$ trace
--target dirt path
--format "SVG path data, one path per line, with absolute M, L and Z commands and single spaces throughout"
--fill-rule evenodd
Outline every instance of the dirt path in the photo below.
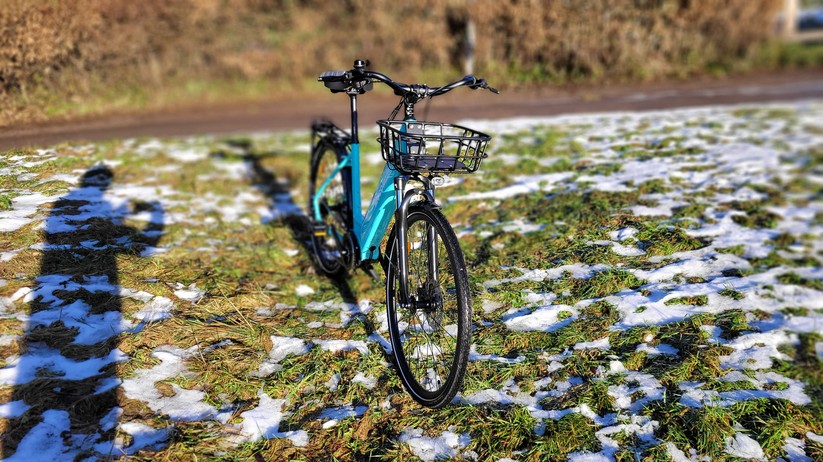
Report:
M 418 107 L 418 119 L 449 121 L 471 118 L 490 119 L 523 116 L 543 116 L 573 113 L 647 110 L 706 105 L 717 105 L 805 99 L 823 99 L 823 69 L 789 72 L 766 73 L 721 79 L 704 78 L 686 81 L 605 86 L 580 85 L 524 91 L 510 91 L 498 96 L 483 92 L 456 92 L 437 99 L 427 111 L 425 104 Z M 51 145 L 63 142 L 97 141 L 115 138 L 146 136 L 174 136 L 307 128 L 312 119 L 325 115 L 343 126 L 348 126 L 348 104 L 344 95 L 330 95 L 301 100 L 281 99 L 215 106 L 189 107 L 169 110 L 122 114 L 5 128 L 0 133 L 0 150 Z M 359 99 L 362 125 L 388 115 L 396 102 L 396 96 L 376 92 Z

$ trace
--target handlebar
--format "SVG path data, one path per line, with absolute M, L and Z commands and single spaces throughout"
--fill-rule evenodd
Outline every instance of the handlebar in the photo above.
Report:
M 394 89 L 395 93 L 400 96 L 411 94 L 420 98 L 431 97 L 441 95 L 461 86 L 466 86 L 475 90 L 479 88 L 486 89 L 499 95 L 499 91 L 489 86 L 484 79 L 479 79 L 472 75 L 468 75 L 459 80 L 440 87 L 431 87 L 419 84 L 409 85 L 396 82 L 383 74 L 366 70 L 363 75 L 367 78 L 381 81 Z
M 318 81 L 323 82 L 333 93 L 340 92 L 354 92 L 361 94 L 372 89 L 374 80 L 381 82 L 393 89 L 395 94 L 402 97 L 411 104 L 428 97 L 439 96 L 461 86 L 467 86 L 472 89 L 486 89 L 498 95 L 498 90 L 489 86 L 484 79 L 480 79 L 472 75 L 467 75 L 461 79 L 443 86 L 432 87 L 422 84 L 414 84 L 410 85 L 396 82 L 387 76 L 377 72 L 364 70 L 368 63 L 361 60 L 356 60 L 352 69 L 348 71 L 333 71 L 325 72 L 318 77 Z

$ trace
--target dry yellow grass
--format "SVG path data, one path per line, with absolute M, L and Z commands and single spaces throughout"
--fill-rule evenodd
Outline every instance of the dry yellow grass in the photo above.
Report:
M 70 2 L 45 2 L 37 0 L 6 0 L 0 3 L 0 119 L 31 118 L 42 118 L 46 113 L 83 112 L 66 106 L 83 104 L 88 96 L 107 92 L 123 101 L 110 106 L 137 106 L 165 89 L 207 87 L 215 82 L 306 82 L 323 70 L 349 67 L 355 57 L 369 58 L 376 67 L 411 80 L 425 73 L 458 73 L 463 59 L 462 43 L 469 18 L 476 24 L 476 72 L 501 83 L 569 80 L 578 78 L 639 79 L 685 76 L 714 69 L 728 69 L 749 62 L 773 32 L 775 15 L 781 0 L 697 0 L 661 1 L 590 0 L 575 2 L 554 2 L 534 0 L 425 0 L 414 2 L 385 2 L 377 0 L 349 0 L 345 2 L 237 0 L 182 0 L 178 1 L 78 0 Z M 235 93 L 235 86 L 222 91 Z

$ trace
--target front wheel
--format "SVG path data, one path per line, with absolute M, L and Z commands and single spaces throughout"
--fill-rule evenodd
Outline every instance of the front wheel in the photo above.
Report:
M 427 204 L 411 206 L 408 213 L 408 270 L 409 304 L 405 307 L 400 306 L 400 278 L 396 235 L 397 230 L 392 231 L 387 248 L 389 263 L 387 270 L 386 300 L 392 348 L 400 378 L 409 394 L 422 405 L 437 408 L 449 403 L 462 386 L 468 360 L 471 330 L 471 309 L 467 274 L 463 255 L 453 230 L 441 212 Z

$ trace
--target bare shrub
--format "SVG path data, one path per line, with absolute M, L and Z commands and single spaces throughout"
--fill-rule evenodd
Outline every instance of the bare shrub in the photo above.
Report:
M 218 79 L 307 78 L 329 68 L 347 68 L 355 57 L 370 58 L 377 68 L 412 79 L 419 69 L 459 70 L 462 30 L 469 18 L 476 23 L 478 73 L 527 81 L 593 77 L 616 79 L 679 76 L 748 59 L 757 45 L 769 37 L 780 0 L 505 0 L 423 0 L 412 2 L 365 0 L 326 1 L 314 0 L 76 0 L 68 2 L 33 0 L 3 0 L 0 4 L 0 89 L 25 91 L 29 85 L 56 85 L 69 80 L 81 90 L 93 83 L 129 82 L 146 87 L 180 79 Z
M 479 32 L 477 43 L 478 57 L 486 67 L 505 65 L 525 70 L 538 68 L 549 74 L 564 74 L 568 76 L 606 76 L 616 78 L 675 75 L 696 71 L 715 63 L 719 64 L 748 57 L 755 45 L 764 41 L 770 35 L 780 0 L 743 1 L 723 0 L 686 0 L 676 1 L 634 0 L 590 0 L 547 2 L 531 0 L 500 2 L 492 0 L 476 0 L 474 7 L 466 12 L 476 21 Z

